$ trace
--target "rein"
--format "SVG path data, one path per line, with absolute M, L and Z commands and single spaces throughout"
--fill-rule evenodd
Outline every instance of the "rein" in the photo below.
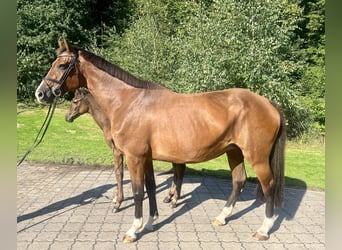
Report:
M 31 146 L 22 157 L 20 161 L 17 163 L 17 167 L 22 163 L 29 154 L 30 153 L 40 144 L 43 139 L 46 132 L 53 116 L 55 109 L 55 108 L 57 104 L 57 99 L 59 98 L 55 98 L 53 103 L 51 104 L 50 104 L 48 112 L 44 121 L 33 143 Z
M 53 94 L 56 98 L 54 99 L 53 103 L 50 104 L 48 112 L 44 121 L 32 145 L 26 152 L 22 157 L 20 161 L 17 163 L 17 167 L 23 162 L 28 155 L 30 153 L 40 144 L 43 139 L 46 132 L 53 116 L 57 103 L 57 101 L 61 94 L 61 90 L 60 89 L 63 85 L 68 77 L 71 71 L 76 64 L 78 56 L 77 52 L 75 55 L 70 55 L 64 54 L 57 56 L 60 57 L 72 57 L 73 59 L 64 73 L 61 79 L 57 80 L 52 78 L 45 77 L 42 79 L 53 82 L 59 84 L 55 87 L 51 88 Z M 76 69 L 77 71 L 77 67 L 75 67 Z

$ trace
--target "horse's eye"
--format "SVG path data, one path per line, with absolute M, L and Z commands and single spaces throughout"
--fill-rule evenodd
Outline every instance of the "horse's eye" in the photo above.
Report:
M 66 69 L 68 65 L 64 63 L 60 64 L 58 66 L 59 69 Z

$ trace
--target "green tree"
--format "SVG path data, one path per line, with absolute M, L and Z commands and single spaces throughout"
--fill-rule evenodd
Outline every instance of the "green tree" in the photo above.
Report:
M 300 94 L 302 98 L 306 103 L 310 111 L 311 115 L 312 124 L 311 128 L 315 134 L 317 131 L 323 136 L 325 132 L 325 0 L 306 0 L 300 2 L 303 9 L 303 18 L 299 25 L 297 32 L 302 40 L 301 49 L 303 58 L 305 58 L 305 70 L 303 76 L 300 80 Z
M 107 29 L 105 33 L 106 37 L 105 50 L 99 51 L 104 57 L 113 62 L 116 63 L 130 72 L 142 78 L 155 81 L 172 89 L 180 91 L 173 82 L 174 74 L 179 62 L 176 57 L 178 52 L 175 43 L 175 37 L 178 37 L 178 32 L 182 32 L 182 27 L 188 18 L 195 13 L 194 7 L 196 3 L 192 1 L 174 0 L 164 0 L 160 1 L 146 0 L 136 0 L 136 10 L 131 24 L 127 30 L 120 36 L 115 29 Z
M 17 24 L 17 60 L 18 82 L 17 94 L 20 101 L 27 99 L 33 100 L 34 96 L 33 94 L 35 88 L 41 79 L 46 73 L 55 57 L 54 51 L 57 46 L 57 40 L 64 36 L 76 43 L 86 43 L 91 36 L 91 31 L 84 27 L 81 23 L 86 23 L 83 16 L 87 16 L 83 8 L 75 8 L 75 2 L 38 0 L 19 0 L 17 8 L 18 21 Z
M 19 101 L 34 100 L 34 90 L 41 79 L 46 73 L 55 57 L 54 52 L 57 46 L 57 40 L 64 37 L 74 43 L 83 47 L 92 46 L 96 46 L 101 40 L 101 34 L 105 26 L 114 27 L 121 33 L 128 24 L 132 1 L 128 0 L 123 1 L 117 0 L 80 0 L 70 1 L 56 0 L 52 1 L 48 0 L 18 0 L 17 9 L 17 70 L 18 74 L 17 97 Z

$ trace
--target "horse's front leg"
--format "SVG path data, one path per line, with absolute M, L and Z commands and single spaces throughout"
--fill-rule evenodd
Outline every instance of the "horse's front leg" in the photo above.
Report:
M 176 165 L 178 164 L 172 163 L 173 178 L 172 181 L 171 186 L 167 195 L 163 200 L 164 203 L 169 203 L 171 202 L 173 197 L 176 192 L 176 185 L 178 177 L 176 170 L 177 171 Z
M 144 170 L 145 174 L 145 185 L 149 200 L 149 218 L 147 222 L 146 224 L 145 222 L 144 229 L 145 229 L 149 231 L 153 231 L 153 222 L 158 218 L 158 214 L 156 198 L 156 186 L 153 167 L 152 160 L 151 160 L 146 161 L 146 162 Z
M 117 190 L 112 202 L 114 206 L 115 212 L 117 212 L 124 198 L 123 191 L 123 154 L 117 150 L 118 149 L 113 148 L 114 164 L 114 170 L 116 178 L 117 186 Z
M 176 171 L 178 178 L 177 176 L 176 189 L 176 193 L 173 198 L 171 204 L 172 208 L 175 208 L 177 206 L 177 202 L 181 195 L 181 189 L 185 172 L 186 166 L 185 164 L 175 164 Z
M 137 233 L 141 231 L 143 227 L 143 219 L 142 215 L 143 209 L 144 187 L 144 166 L 145 160 L 141 158 L 134 157 L 126 155 L 126 161 L 127 165 L 130 175 L 131 182 L 135 208 L 135 217 L 132 225 L 130 229 L 126 233 L 123 240 L 126 243 L 130 243 L 136 241 L 137 237 Z

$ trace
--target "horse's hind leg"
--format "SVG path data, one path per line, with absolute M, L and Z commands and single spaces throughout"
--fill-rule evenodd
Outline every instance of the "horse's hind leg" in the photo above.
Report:
M 266 240 L 270 237 L 268 233 L 273 226 L 274 222 L 274 204 L 275 206 L 274 197 L 274 184 L 272 172 L 269 164 L 267 160 L 264 164 L 256 164 L 253 168 L 257 176 L 261 186 L 264 195 L 264 199 L 266 203 L 265 212 L 265 217 L 262 225 L 253 236 L 256 240 Z
M 232 213 L 233 208 L 240 193 L 247 179 L 245 169 L 244 162 L 244 158 L 240 149 L 236 147 L 235 148 L 227 152 L 228 159 L 229 163 L 232 173 L 232 191 L 229 197 L 225 206 L 219 216 L 215 218 L 212 222 L 215 225 L 226 225 L 226 218 L 230 216 Z
M 123 240 L 126 243 L 134 242 L 137 238 L 137 233 L 140 232 L 143 227 L 143 209 L 144 187 L 144 181 L 146 174 L 145 169 L 146 159 L 142 157 L 128 156 L 126 154 L 126 160 L 130 176 L 133 196 L 135 208 L 133 224 L 130 228 L 126 233 Z
M 115 212 L 117 212 L 124 198 L 123 191 L 123 154 L 114 148 L 113 150 L 114 162 L 114 170 L 116 178 L 117 186 L 117 190 L 112 202 L 114 206 Z
M 186 165 L 184 164 L 179 164 L 173 163 L 173 172 L 174 174 L 171 186 L 168 195 L 164 198 L 163 202 L 167 203 L 171 202 L 171 207 L 174 208 L 177 206 L 177 202 L 180 196 L 181 192 L 181 188 L 185 171 Z

